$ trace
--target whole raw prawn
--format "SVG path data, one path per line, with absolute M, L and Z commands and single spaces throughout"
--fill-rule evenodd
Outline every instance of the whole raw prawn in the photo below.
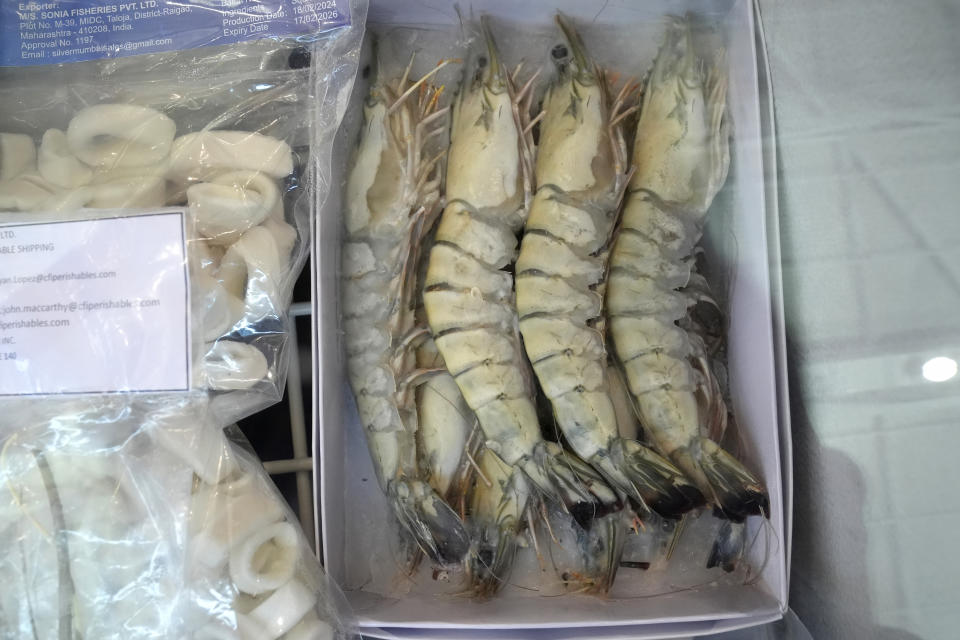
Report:
M 511 474 L 525 473 L 526 479 L 509 480 L 509 487 L 533 486 L 543 494 L 571 508 L 595 504 L 599 498 L 578 480 L 563 460 L 551 454 L 542 437 L 534 399 L 533 381 L 520 343 L 513 297 L 513 278 L 508 270 L 516 255 L 516 235 L 525 220 L 531 198 L 533 150 L 527 122 L 530 82 L 519 91 L 502 63 L 488 25 L 484 19 L 485 53 L 470 55 L 463 85 L 454 104 L 446 182 L 446 204 L 430 255 L 423 297 L 427 318 L 438 349 L 470 409 L 475 413 L 485 438 L 485 445 L 511 469 Z M 495 551 L 478 553 L 477 558 L 491 556 L 487 565 L 501 567 L 509 550 L 503 539 L 514 536 L 513 526 L 491 532 L 482 538 Z M 498 510 L 502 513 L 524 513 L 526 493 L 506 489 L 503 494 L 513 500 L 522 493 L 519 503 Z
M 644 430 L 658 451 L 673 460 L 725 517 L 740 522 L 748 515 L 769 512 L 769 500 L 763 484 L 743 465 L 717 443 L 727 422 L 727 409 L 710 365 L 701 335 L 689 311 L 703 295 L 705 280 L 694 272 L 694 254 L 709 206 L 727 177 L 729 158 L 726 101 L 727 79 L 722 67 L 722 55 L 704 56 L 697 52 L 689 19 L 674 19 L 668 26 L 666 40 L 653 66 L 645 91 L 635 137 L 633 169 L 621 225 L 611 251 L 606 310 L 615 353 Z
M 603 292 L 609 246 L 627 179 L 627 151 L 620 123 L 631 110 L 624 105 L 632 86 L 628 82 L 613 101 L 609 98 L 607 78 L 590 62 L 581 38 L 563 16 L 556 17 L 569 46 L 558 45 L 551 53 L 558 70 L 544 101 L 536 169 L 537 188 L 516 264 L 516 305 L 525 348 L 567 444 L 644 514 L 650 509 L 673 519 L 704 502 L 701 493 L 672 463 L 637 442 L 619 438 L 617 417 L 608 387 L 607 354 L 602 323 Z
M 437 108 L 438 89 L 421 89 L 426 76 L 417 82 L 408 81 L 410 66 L 402 78 L 392 85 L 377 79 L 364 106 L 365 121 L 346 187 L 345 241 L 342 259 L 343 312 L 348 374 L 379 482 L 402 526 L 431 558 L 441 563 L 459 562 L 469 549 L 469 538 L 459 518 L 421 475 L 416 458 L 417 415 L 414 388 L 421 378 L 416 362 L 417 338 L 425 333 L 414 317 L 419 245 L 439 210 L 440 156 L 424 157 L 427 142 L 442 132 L 444 111 Z

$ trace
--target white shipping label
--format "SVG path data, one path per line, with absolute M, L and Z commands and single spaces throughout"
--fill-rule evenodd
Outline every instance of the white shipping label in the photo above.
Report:
M 182 391 L 190 388 L 190 354 L 189 291 L 183 210 L 167 210 L 151 214 L 90 220 L 0 226 L 0 395 Z

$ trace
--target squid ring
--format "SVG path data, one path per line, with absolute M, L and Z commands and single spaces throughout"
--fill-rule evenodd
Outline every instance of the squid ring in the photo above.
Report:
M 49 129 L 43 135 L 39 149 L 38 158 L 38 169 L 41 176 L 47 181 L 59 187 L 68 188 L 76 188 L 90 183 L 93 177 L 93 170 L 84 164 L 70 151 L 65 132 L 58 129 Z
M 36 148 L 31 137 L 24 134 L 0 133 L 0 182 L 9 180 L 32 168 L 37 158 Z
M 221 245 L 232 244 L 246 231 L 264 221 L 271 213 L 280 201 L 280 192 L 273 180 L 258 171 L 233 171 L 215 177 L 209 181 L 191 186 L 186 191 L 189 208 L 196 222 L 198 233 L 212 244 Z
M 248 614 L 252 620 L 260 625 L 266 634 L 262 640 L 274 640 L 293 628 L 313 607 L 316 601 L 315 594 L 297 579 L 291 579 L 277 590 Z
M 334 633 L 332 627 L 326 622 L 322 620 L 316 619 L 314 620 L 303 620 L 287 633 L 286 640 L 334 640 Z
M 241 591 L 254 596 L 278 589 L 292 579 L 295 572 L 299 549 L 296 529 L 288 522 L 278 522 L 254 533 L 246 539 L 238 543 L 230 550 L 229 569 L 230 576 L 237 588 Z
M 296 229 L 281 219 L 273 218 L 269 218 L 261 225 L 268 230 L 273 236 L 282 262 L 286 263 L 292 254 L 298 235 Z
M 283 265 L 275 234 L 262 225 L 251 229 L 227 250 L 221 264 L 221 272 L 225 264 L 235 271 L 234 278 L 242 271 L 241 264 L 245 265 L 246 271 L 245 301 L 247 306 L 247 317 L 255 320 L 276 314 L 279 307 L 280 283 Z
M 204 483 L 214 484 L 219 483 L 237 470 L 237 462 L 221 429 L 207 420 L 201 418 L 196 425 L 173 419 L 157 420 L 148 431 L 150 438 L 158 445 L 187 464 Z
M 56 193 L 44 204 L 44 208 L 50 211 L 59 212 L 73 212 L 85 208 L 92 207 L 92 203 L 95 197 L 95 192 L 89 186 L 82 186 L 75 189 Z
M 195 494 L 192 509 L 192 517 L 197 530 L 190 543 L 192 560 L 207 567 L 219 569 L 227 562 L 231 548 L 239 542 L 281 520 L 284 514 L 279 502 L 266 488 L 254 483 L 242 485 L 237 491 L 225 490 L 221 484 L 207 487 Z
M 27 175 L 21 175 L 14 179 L 4 182 L 0 182 L 0 211 L 32 211 L 41 209 L 49 203 L 54 196 L 53 188 L 38 177 L 34 178 Z
M 202 364 L 202 375 L 207 387 L 214 390 L 239 390 L 251 388 L 266 376 L 269 368 L 266 357 L 256 347 L 235 341 L 219 340 L 209 348 Z
M 244 308 L 243 301 L 226 290 L 220 282 L 203 272 L 194 274 L 194 284 L 199 291 L 202 308 L 202 321 L 201 326 L 204 340 L 211 342 L 227 334 L 244 315 Z
M 258 171 L 278 179 L 293 174 L 293 155 L 290 146 L 282 140 L 253 132 L 225 130 L 208 130 L 184 135 L 173 141 L 170 162 L 171 175 L 179 179 L 192 180 L 203 180 L 225 170 L 239 170 Z
M 166 197 L 166 182 L 163 178 L 148 175 L 116 179 L 92 185 L 94 196 L 90 206 L 94 208 L 107 209 L 158 207 L 164 205 Z
M 154 109 L 130 104 L 101 104 L 81 110 L 69 123 L 66 134 L 69 146 L 73 153 L 85 163 L 92 166 L 116 166 L 139 167 L 153 165 L 163 162 L 170 152 L 177 126 L 169 117 Z

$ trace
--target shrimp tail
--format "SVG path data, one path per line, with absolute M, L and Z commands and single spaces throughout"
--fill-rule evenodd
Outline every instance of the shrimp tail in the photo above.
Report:
M 397 480 L 391 484 L 391 503 L 401 525 L 413 538 L 422 551 L 435 561 L 442 564 L 454 564 L 460 562 L 470 550 L 470 538 L 457 514 L 427 483 L 417 480 Z
M 477 600 L 485 600 L 495 595 L 508 579 L 518 547 L 518 532 L 512 527 L 489 526 L 479 533 L 476 546 L 468 558 L 467 569 L 471 593 Z
M 701 491 L 673 464 L 650 449 L 632 440 L 619 440 L 619 446 L 614 448 L 614 455 L 622 456 L 622 461 L 617 466 L 630 483 L 627 487 L 620 487 L 635 499 L 639 498 L 646 507 L 667 519 L 678 519 L 689 511 L 705 504 L 705 498 Z
M 570 451 L 564 450 L 552 443 L 547 443 L 539 452 L 537 467 L 545 471 L 554 492 L 547 497 L 563 505 L 577 523 L 585 530 L 589 530 L 594 520 L 601 518 L 621 507 L 620 502 L 616 494 L 601 475 Z
M 722 567 L 724 571 L 729 573 L 735 570 L 744 552 L 746 538 L 745 534 L 746 528 L 744 524 L 725 520 L 722 525 L 713 543 L 707 563 L 707 568 Z
M 607 594 L 613 586 L 622 555 L 626 536 L 625 511 L 621 510 L 602 516 L 586 534 L 583 543 L 587 548 L 584 555 L 588 560 L 587 573 L 591 576 L 589 592 L 601 595 Z
M 705 480 L 714 496 L 714 503 L 719 516 L 735 522 L 741 522 L 747 517 L 753 515 L 763 515 L 769 518 L 770 508 L 769 497 L 763 485 L 744 465 L 714 442 L 707 438 L 699 438 L 699 445 L 695 452 L 684 452 L 684 459 L 695 468 L 690 470 L 693 477 L 702 476 Z

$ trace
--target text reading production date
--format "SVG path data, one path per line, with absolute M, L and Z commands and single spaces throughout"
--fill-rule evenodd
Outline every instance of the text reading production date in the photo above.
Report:
M 294 14 L 296 23 L 312 22 L 317 20 L 330 21 L 339 18 L 336 0 L 292 0 Z

